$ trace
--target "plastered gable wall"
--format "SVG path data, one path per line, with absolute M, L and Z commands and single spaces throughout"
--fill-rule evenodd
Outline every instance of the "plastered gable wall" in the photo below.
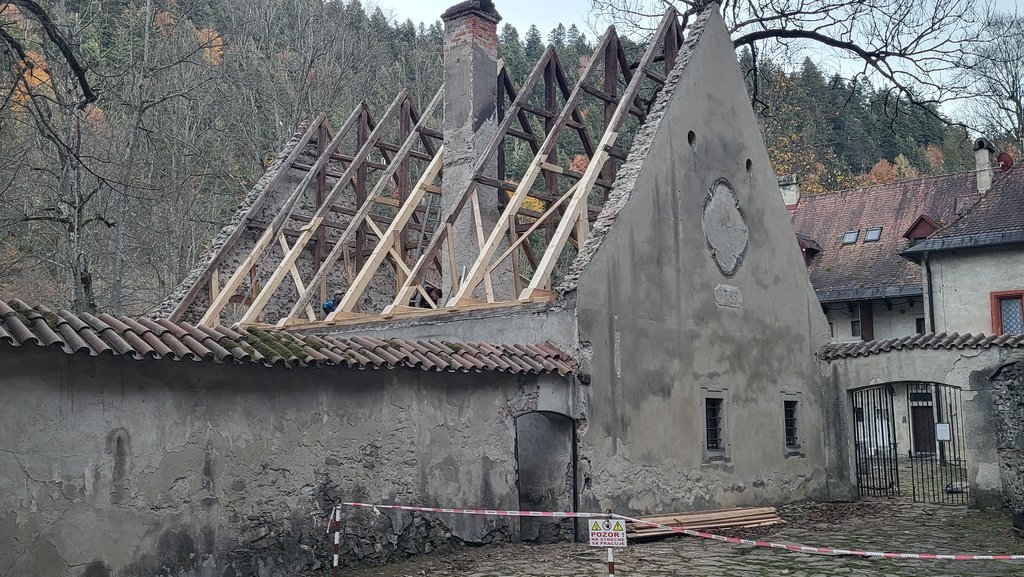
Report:
M 820 375 L 814 352 L 827 338 L 827 326 L 810 286 L 741 77 L 731 41 L 718 14 L 712 8 L 698 20 L 660 102 L 655 104 L 649 122 L 660 122 L 641 131 L 596 229 L 617 213 L 596 251 L 591 245 L 591 260 L 577 282 L 579 338 L 589 357 L 582 369 L 593 374 L 587 402 L 588 423 L 581 440 L 585 474 L 581 509 L 649 512 L 750 504 L 822 496 L 825 488 Z M 708 463 L 705 454 L 704 387 L 724 397 L 726 462 Z M 784 457 L 783 391 L 799 401 L 800 456 Z M 734 192 L 742 217 L 719 185 L 724 177 Z M 713 247 L 727 272 L 723 273 L 711 253 Z
M 71 357 L 52 351 L 4 350 L 0 357 L 0 517 L 0 576 L 35 577 L 116 575 L 120 577 L 257 575 L 292 577 L 300 571 L 311 570 L 325 559 L 324 521 L 329 505 L 338 499 L 445 504 L 483 504 L 500 508 L 517 508 L 514 414 L 537 409 L 545 389 L 558 385 L 547 377 L 326 369 L 275 369 L 180 362 Z M 511 536 L 516 526 L 494 520 L 345 511 L 344 561 L 373 560 L 429 550 L 452 535 L 475 542 Z

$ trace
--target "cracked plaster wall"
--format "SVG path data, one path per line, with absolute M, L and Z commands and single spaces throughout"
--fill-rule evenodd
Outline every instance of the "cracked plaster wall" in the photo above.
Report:
M 329 545 L 323 530 L 327 508 L 338 499 L 513 508 L 517 507 L 514 414 L 570 402 L 564 380 L 550 377 L 329 369 L 287 369 L 69 356 L 51 351 L 20 349 L 0 354 L 0 487 L 0 576 L 93 577 L 288 575 L 325 566 Z M 511 538 L 517 528 L 502 521 L 345 511 L 344 562 L 369 562 L 433 549 L 454 537 L 475 542 Z
M 783 502 L 825 496 L 825 448 L 823 436 L 821 386 L 825 380 L 813 352 L 827 339 L 827 325 L 810 286 L 749 101 L 745 94 L 731 41 L 719 16 L 711 9 L 691 26 L 688 43 L 619 174 L 616 185 L 562 290 L 567 300 L 576 299 L 582 370 L 593 378 L 585 397 L 587 420 L 581 426 L 581 509 L 649 513 Z M 726 460 L 711 462 L 706 452 L 704 386 L 725 396 Z M 786 457 L 783 410 L 783 393 L 799 398 L 800 454 Z M 735 195 L 707 210 L 709 193 L 724 177 Z

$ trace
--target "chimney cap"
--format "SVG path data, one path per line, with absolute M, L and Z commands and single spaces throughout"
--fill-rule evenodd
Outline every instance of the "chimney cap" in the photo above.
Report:
M 975 140 L 973 146 L 973 151 L 979 151 L 983 149 L 993 152 L 995 151 L 994 146 L 991 141 L 986 138 L 982 137 Z
M 798 185 L 800 181 L 798 174 L 788 174 L 790 175 L 778 176 L 777 181 L 779 186 L 785 186 Z
M 457 18 L 471 14 L 475 14 L 496 24 L 501 20 L 501 16 L 497 11 L 493 1 L 489 0 L 466 0 L 450 7 L 441 16 L 442 20 L 446 23 Z

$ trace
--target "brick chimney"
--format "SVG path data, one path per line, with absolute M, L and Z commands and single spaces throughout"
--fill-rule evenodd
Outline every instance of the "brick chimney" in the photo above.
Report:
M 467 185 L 484 150 L 497 131 L 497 74 L 498 44 L 497 25 L 501 18 L 491 0 L 468 0 L 452 6 L 440 16 L 445 24 L 443 54 L 445 94 L 443 103 L 444 167 L 442 186 L 442 204 L 446 210 L 456 203 Z M 472 205 L 468 200 L 454 228 L 457 274 L 460 278 L 464 268 L 468 268 L 479 251 L 476 226 L 472 214 Z M 477 191 L 485 239 L 496 223 L 500 214 L 497 191 L 491 187 L 478 186 Z M 448 260 L 442 257 L 443 269 L 442 287 L 446 300 L 451 294 L 451 274 Z M 488 176 L 496 178 L 496 160 L 490 167 Z M 500 298 L 514 298 L 510 288 L 507 294 L 495 295 Z M 492 279 L 504 272 L 499 270 L 492 273 Z M 495 284 L 504 283 L 503 279 L 495 279 Z
M 798 204 L 800 197 L 799 177 L 795 174 L 786 176 L 778 177 L 778 183 L 782 197 L 786 206 L 792 206 Z
M 994 175 L 994 170 L 993 155 L 995 150 L 993 145 L 987 138 L 980 138 L 974 141 L 973 149 L 975 153 L 976 165 L 976 175 L 978 191 L 983 194 L 991 187 Z

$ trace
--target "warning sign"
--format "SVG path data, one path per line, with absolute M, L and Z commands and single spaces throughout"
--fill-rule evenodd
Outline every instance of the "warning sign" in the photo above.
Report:
M 618 519 L 594 519 L 589 522 L 590 546 L 603 547 L 626 547 L 627 543 L 625 526 L 624 522 Z

